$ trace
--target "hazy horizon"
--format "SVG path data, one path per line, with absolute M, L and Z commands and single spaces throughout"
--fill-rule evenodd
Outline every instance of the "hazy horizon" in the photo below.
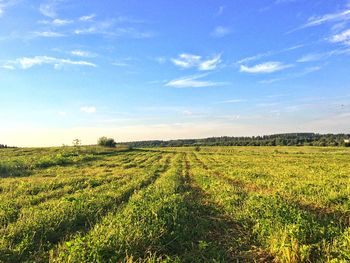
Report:
M 350 1 L 267 0 L 203 1 L 200 6 L 196 1 L 122 1 L 40 0 L 0 0 L 0 119 L 0 143 L 16 146 L 59 146 L 63 144 L 71 145 L 73 139 L 78 138 L 85 144 L 94 144 L 100 136 L 114 137 L 116 141 L 159 140 L 212 137 L 217 136 L 245 136 L 297 132 L 334 133 L 350 133 L 350 76 L 349 72 L 350 44 Z

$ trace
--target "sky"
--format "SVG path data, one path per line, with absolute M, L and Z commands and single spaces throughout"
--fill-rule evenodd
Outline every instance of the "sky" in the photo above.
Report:
M 246 136 L 293 132 L 350 133 L 350 0 L 202 0 L 148 0 L 104 0 L 0 0 L 0 143 L 18 146 L 39 146 L 70 145 L 76 137 L 84 144 L 94 144 L 100 136 L 113 137 L 117 142 L 156 139 L 199 138 L 214 136 Z

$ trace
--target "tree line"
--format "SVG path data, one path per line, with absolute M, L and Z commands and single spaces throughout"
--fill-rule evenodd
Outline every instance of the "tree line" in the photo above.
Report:
M 289 133 L 287 134 L 279 134 L 259 136 L 233 137 L 228 136 L 218 137 L 214 137 L 199 139 L 183 139 L 163 141 L 164 140 L 137 141 L 133 142 L 123 143 L 128 145 L 133 148 L 154 147 L 169 147 L 192 146 L 350 146 L 346 141 L 350 138 L 350 134 L 328 134 L 306 133 Z

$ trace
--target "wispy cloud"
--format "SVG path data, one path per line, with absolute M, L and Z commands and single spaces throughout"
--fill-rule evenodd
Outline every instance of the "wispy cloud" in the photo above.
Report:
M 229 99 L 231 100 L 226 100 L 217 102 L 216 104 L 229 104 L 245 102 L 247 100 L 239 99 Z
M 259 83 L 264 84 L 270 84 L 281 81 L 286 80 L 292 79 L 299 78 L 314 72 L 321 70 L 323 68 L 320 66 L 316 66 L 312 67 L 308 67 L 304 69 L 300 72 L 292 74 L 290 74 L 284 77 L 280 78 L 275 78 L 264 80 L 259 81 Z
M 298 63 L 302 63 L 318 61 L 327 59 L 328 58 L 333 56 L 344 55 L 350 55 L 350 48 L 346 48 L 344 49 L 337 49 L 326 52 L 318 53 L 313 53 L 307 54 L 303 56 L 297 60 Z
M 112 19 L 108 19 L 103 21 L 95 21 L 87 26 L 83 26 L 75 30 L 74 29 L 74 34 L 79 35 L 102 35 L 108 37 L 123 37 L 139 39 L 154 37 L 154 33 L 150 31 L 142 31 L 132 26 L 123 26 L 118 23 L 116 25 L 116 20 Z
M 33 32 L 32 35 L 36 37 L 49 37 L 47 38 L 54 37 L 64 37 L 65 35 L 61 33 L 57 32 L 49 31 L 44 31 L 40 32 Z
M 55 18 L 57 19 L 47 20 L 42 20 L 38 21 L 38 23 L 48 25 L 59 27 L 61 26 L 65 26 L 73 23 L 75 21 L 68 19 L 63 19 Z
M 213 70 L 217 68 L 217 67 L 221 62 L 221 55 L 216 55 L 211 58 L 207 59 L 202 59 L 202 57 L 198 55 L 193 55 L 184 53 L 179 55 L 177 59 L 171 59 L 174 65 L 178 66 L 179 67 L 187 69 L 188 68 L 196 68 L 199 70 L 204 71 Z
M 170 60 L 175 64 L 175 65 L 184 68 L 189 68 L 198 66 L 201 60 L 201 56 L 189 54 L 183 53 L 184 54 L 180 54 L 178 58 Z
M 6 65 L 0 65 L 0 68 L 8 70 L 13 70 L 16 68 L 12 65 L 4 64 Z
M 211 33 L 210 35 L 213 37 L 219 38 L 229 35 L 231 32 L 230 28 L 222 26 L 217 26 Z
M 88 113 L 96 113 L 96 107 L 94 106 L 82 106 L 80 109 L 81 112 Z
M 291 33 L 305 28 L 317 26 L 328 23 L 336 22 L 340 22 L 350 20 L 350 10 L 348 5 L 347 8 L 339 12 L 335 13 L 331 13 L 320 16 L 316 16 L 310 17 L 306 23 L 299 27 L 288 32 L 286 33 Z
M 80 50 L 72 50 L 70 53 L 75 56 L 82 57 L 96 57 L 96 54 L 92 53 L 88 51 Z
M 320 25 L 325 23 L 330 22 L 337 21 L 346 20 L 350 19 L 350 9 L 346 9 L 346 10 L 336 13 L 327 14 L 322 16 L 317 17 L 313 17 L 309 19 L 309 21 L 302 27 L 308 27 Z
M 97 16 L 95 14 L 92 14 L 88 15 L 82 16 L 78 19 L 81 21 L 86 21 L 84 22 L 91 21 Z
M 287 78 L 271 78 L 273 79 L 262 80 L 258 82 L 261 84 L 270 84 L 281 81 Z
M 17 1 L 15 0 L 0 0 L 0 17 L 2 16 L 6 8 L 8 8 L 10 6 L 15 5 Z
M 138 61 L 138 59 L 130 57 L 125 57 L 127 58 L 122 58 L 115 60 L 111 63 L 113 66 L 122 67 L 129 67 L 133 66 L 134 63 Z
M 73 23 L 73 20 L 63 19 L 54 19 L 52 22 L 53 25 L 59 26 L 63 26 Z
M 257 74 L 260 73 L 271 73 L 279 71 L 292 67 L 292 65 L 286 64 L 280 63 L 282 62 L 278 62 L 270 61 L 272 62 L 267 62 L 255 65 L 250 67 L 248 66 L 242 65 L 240 66 L 240 70 L 241 72 Z
M 48 0 L 40 4 L 39 9 L 40 13 L 45 16 L 47 17 L 54 18 L 58 15 L 57 14 L 56 10 L 58 6 L 59 2 L 63 1 L 61 0 Z
M 334 35 L 330 38 L 330 41 L 334 43 L 342 43 L 348 45 L 350 45 L 350 29 L 349 29 L 347 30 L 346 30 L 338 34 Z
M 203 61 L 199 64 L 198 69 L 203 71 L 212 70 L 216 69 L 217 67 L 221 62 L 221 55 L 219 54 L 220 55 L 215 55 L 213 58 L 206 60 Z
M 294 50 L 299 49 L 305 46 L 304 44 L 300 44 L 292 46 L 280 50 L 274 51 L 269 51 L 257 54 L 258 55 L 255 55 L 243 58 L 237 61 L 236 64 L 242 64 L 253 61 L 258 60 L 262 58 L 270 56 L 284 53 L 289 52 Z
M 46 56 L 36 56 L 34 57 L 25 57 L 19 58 L 13 61 L 8 61 L 7 65 L 14 67 L 18 66 L 23 69 L 27 69 L 31 68 L 35 66 L 48 65 L 53 65 L 55 69 L 58 69 L 65 65 L 86 66 L 92 67 L 96 67 L 97 66 L 93 63 L 85 61 L 79 61 L 67 59 L 58 58 Z
M 224 84 L 222 83 L 209 81 L 205 80 L 202 80 L 200 79 L 206 75 L 201 74 L 203 75 L 194 75 L 180 78 L 172 80 L 166 83 L 165 86 L 173 87 L 178 88 L 193 88 L 212 87 L 222 85 Z
M 299 63 L 311 62 L 316 61 L 322 60 L 324 58 L 329 56 L 329 53 L 310 53 L 312 54 L 307 54 L 299 58 L 297 61 Z

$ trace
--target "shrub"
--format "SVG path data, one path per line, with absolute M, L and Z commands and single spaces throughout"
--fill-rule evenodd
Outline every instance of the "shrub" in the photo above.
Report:
M 114 140 L 113 138 L 101 137 L 100 137 L 98 141 L 98 145 L 105 147 L 116 147 L 116 143 L 117 144 Z

